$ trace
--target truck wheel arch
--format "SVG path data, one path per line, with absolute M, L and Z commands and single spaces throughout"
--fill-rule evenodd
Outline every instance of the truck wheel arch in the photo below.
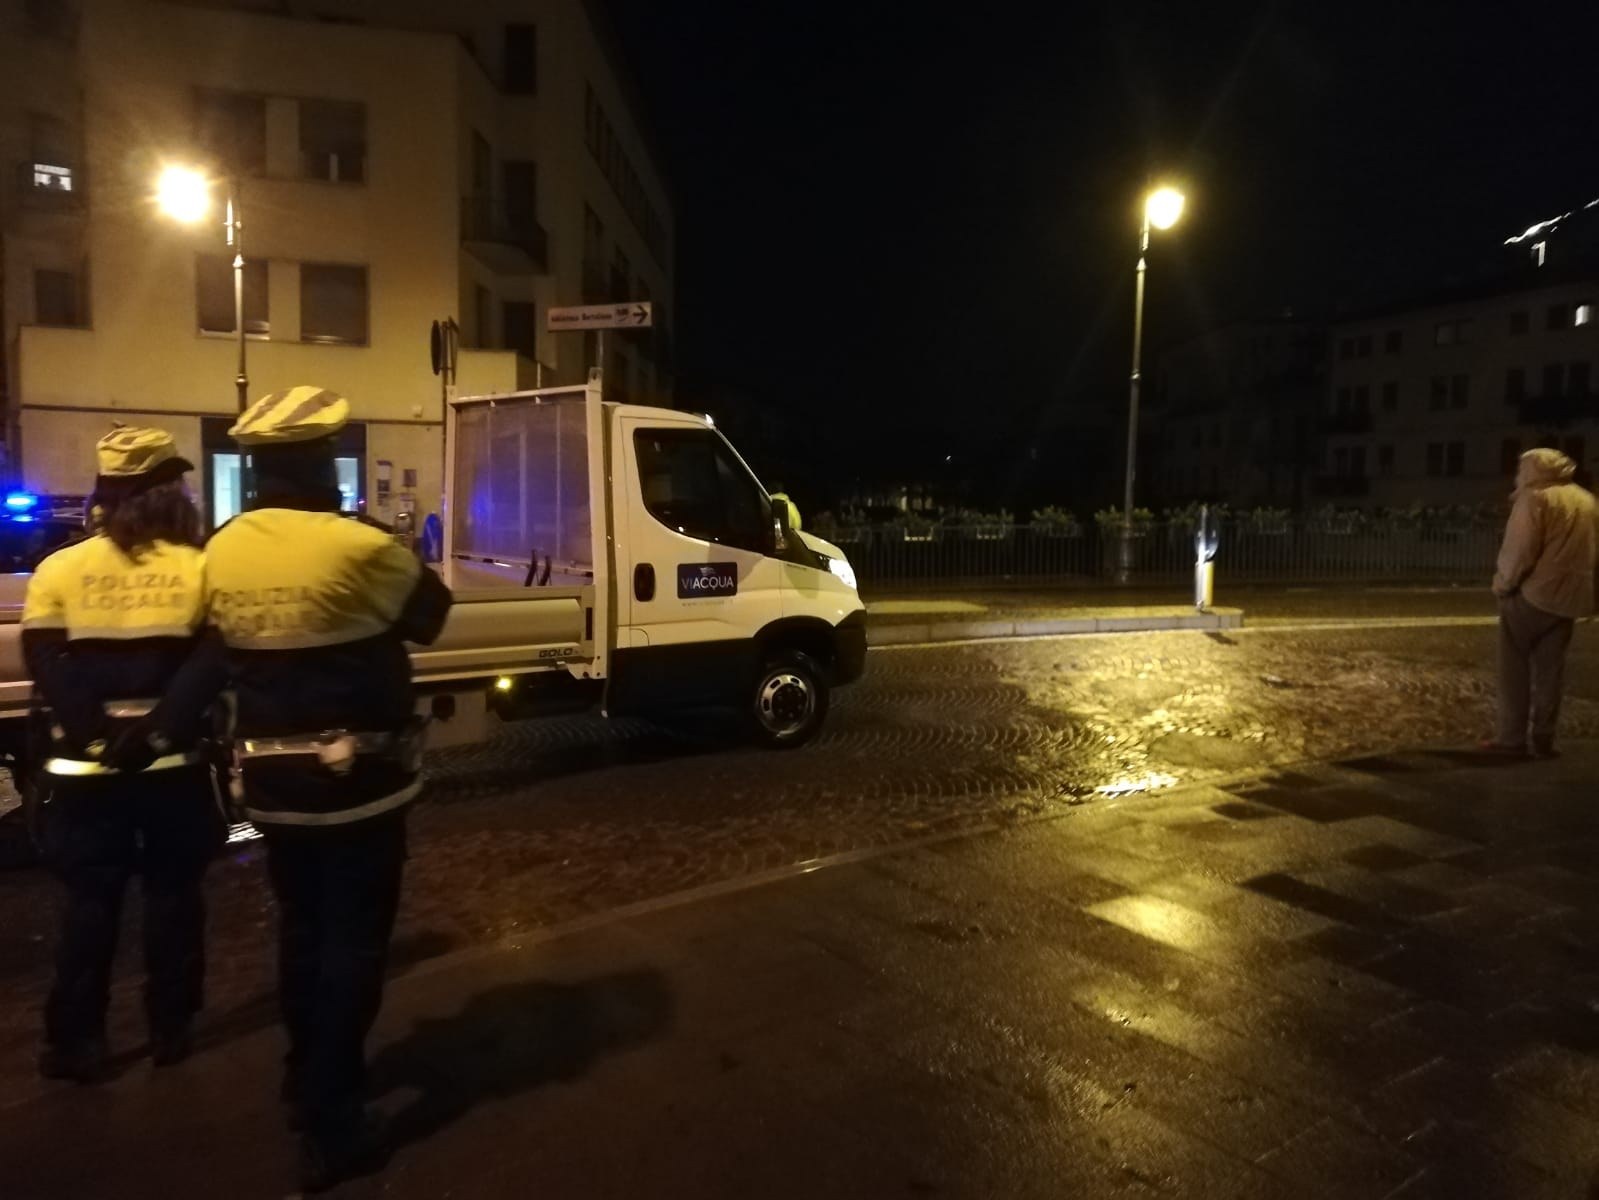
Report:
M 755 637 L 758 665 L 764 664 L 774 655 L 783 651 L 796 650 L 808 656 L 825 671 L 831 673 L 837 658 L 837 646 L 834 628 L 825 621 L 814 617 L 790 617 L 771 622 L 760 630 Z

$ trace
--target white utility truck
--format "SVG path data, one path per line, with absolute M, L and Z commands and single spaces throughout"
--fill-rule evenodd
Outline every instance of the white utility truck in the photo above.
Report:
M 456 596 L 447 626 L 434 645 L 411 652 L 421 708 L 433 717 L 430 746 L 462 745 L 487 738 L 492 722 L 597 709 L 615 717 L 712 706 L 736 710 L 753 739 L 773 747 L 801 746 L 819 730 L 827 712 L 829 691 L 861 676 L 866 652 L 865 612 L 850 565 L 838 548 L 786 526 L 786 509 L 773 504 L 752 472 L 706 416 L 605 402 L 597 379 L 583 386 L 450 399 L 446 411 L 443 575 Z M 21 657 L 18 616 L 23 586 L 15 586 L 0 626 L 0 744 L 24 776 L 28 769 L 23 723 L 32 688 Z

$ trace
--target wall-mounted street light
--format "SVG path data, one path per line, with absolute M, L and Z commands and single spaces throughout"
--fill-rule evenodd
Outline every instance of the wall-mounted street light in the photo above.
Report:
M 157 180 L 155 194 L 156 205 L 163 214 L 183 224 L 198 224 L 209 216 L 218 182 L 203 171 L 191 166 L 169 165 L 162 170 Z M 224 225 L 227 246 L 233 250 L 234 315 L 237 344 L 237 364 L 236 383 L 238 411 L 242 413 L 248 406 L 247 344 L 244 311 L 244 257 L 242 245 L 242 224 L 236 179 L 230 179 L 226 186 Z

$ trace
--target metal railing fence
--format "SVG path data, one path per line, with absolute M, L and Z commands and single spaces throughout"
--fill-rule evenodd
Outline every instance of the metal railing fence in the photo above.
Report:
M 1425 524 L 1391 520 L 1334 520 L 1292 520 L 1263 524 L 1245 519 L 1223 520 L 1215 562 L 1218 579 L 1236 583 L 1428 581 L 1482 581 L 1492 573 L 1502 527 L 1486 523 Z M 816 529 L 817 535 L 837 544 L 847 555 L 865 589 L 917 585 L 1104 582 L 1115 574 L 1119 535 L 1117 526 L 1069 528 L 1031 524 L 998 523 L 983 525 L 880 526 Z M 1134 582 L 1163 583 L 1191 578 L 1195 559 L 1193 522 L 1157 521 L 1135 527 Z

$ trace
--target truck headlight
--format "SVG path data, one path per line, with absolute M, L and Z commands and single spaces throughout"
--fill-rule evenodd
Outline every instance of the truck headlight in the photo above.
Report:
M 858 590 L 858 586 L 856 574 L 853 568 L 844 558 L 829 558 L 828 563 L 830 572 L 847 587 L 852 590 Z

